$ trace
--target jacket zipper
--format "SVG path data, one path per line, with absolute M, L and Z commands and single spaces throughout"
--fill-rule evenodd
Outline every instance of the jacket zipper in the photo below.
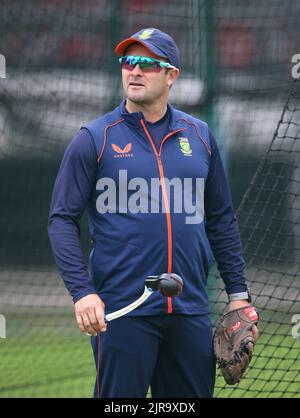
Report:
M 185 130 L 185 127 L 174 131 L 165 136 L 161 142 L 158 153 L 157 151 L 152 138 L 147 128 L 143 119 L 140 119 L 140 122 L 143 128 L 155 154 L 158 166 L 159 174 L 161 182 L 163 199 L 166 210 L 167 231 L 168 241 L 168 273 L 172 273 L 172 226 L 170 212 L 170 207 L 168 198 L 166 190 L 165 177 L 161 158 L 162 146 L 165 141 L 171 136 L 181 131 Z M 173 311 L 172 304 L 172 298 L 168 296 L 167 301 L 167 313 L 171 315 Z

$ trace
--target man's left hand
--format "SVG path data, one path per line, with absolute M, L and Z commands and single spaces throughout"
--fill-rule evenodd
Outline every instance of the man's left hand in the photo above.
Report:
M 228 310 L 228 312 L 233 310 L 248 306 L 250 306 L 250 303 L 246 300 L 237 300 L 229 303 Z M 255 325 L 253 325 L 252 332 L 254 341 L 255 343 L 259 336 L 259 331 L 257 326 Z
M 244 300 L 230 302 L 228 310 L 220 319 L 217 325 L 214 335 L 214 351 L 217 363 L 219 366 L 226 382 L 231 385 L 238 383 L 242 377 L 251 360 L 255 344 L 259 333 L 256 325 L 259 318 L 258 314 L 254 307 Z

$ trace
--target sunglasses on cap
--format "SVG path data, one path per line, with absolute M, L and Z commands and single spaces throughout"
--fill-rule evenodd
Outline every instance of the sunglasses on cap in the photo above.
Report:
M 134 67 L 138 64 L 143 72 L 160 72 L 163 68 L 172 69 L 176 69 L 176 67 L 175 67 L 169 63 L 158 60 L 149 57 L 129 55 L 127 56 L 123 56 L 119 58 L 119 61 L 123 69 L 130 70 L 128 71 L 133 71 Z

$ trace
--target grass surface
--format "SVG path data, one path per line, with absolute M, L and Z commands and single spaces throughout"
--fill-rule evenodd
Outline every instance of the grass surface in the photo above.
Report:
M 1 351 L 0 397 L 91 397 L 93 393 L 93 388 L 95 377 L 95 369 L 93 359 L 92 352 L 88 338 L 79 336 L 73 337 L 54 337 L 50 338 L 44 337 L 33 337 L 29 338 L 23 337 L 13 337 L 1 342 Z
M 92 397 L 95 377 L 95 367 L 89 338 L 78 333 L 73 315 L 41 315 L 31 314 L 24 317 L 20 315 L 8 316 L 7 339 L 0 339 L 0 397 Z M 291 337 L 291 326 L 266 322 L 261 324 L 262 334 L 256 347 L 251 366 L 246 373 L 244 379 L 237 385 L 232 387 L 224 384 L 224 381 L 218 370 L 214 397 L 300 397 L 300 338 L 296 339 Z

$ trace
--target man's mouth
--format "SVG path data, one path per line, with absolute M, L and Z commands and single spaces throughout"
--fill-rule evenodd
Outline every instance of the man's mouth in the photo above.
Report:
M 141 83 L 133 82 L 131 82 L 130 81 L 129 86 L 138 87 L 143 87 L 145 86 Z

